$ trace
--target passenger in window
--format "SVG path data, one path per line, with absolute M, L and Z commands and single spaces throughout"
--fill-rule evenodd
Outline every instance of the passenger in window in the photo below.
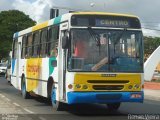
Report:
M 52 56 L 57 57 L 58 55 L 58 49 L 57 48 L 52 50 L 51 51 L 50 56 Z
M 55 41 L 57 42 L 53 42 L 51 47 L 50 56 L 52 56 L 57 57 L 58 55 L 58 40 Z

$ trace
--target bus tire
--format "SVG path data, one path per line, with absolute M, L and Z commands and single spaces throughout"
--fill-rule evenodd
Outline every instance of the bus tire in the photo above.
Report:
M 25 100 L 26 99 L 30 98 L 30 96 L 29 92 L 26 91 L 26 86 L 25 77 L 23 75 L 21 82 L 21 88 L 22 96 Z
M 56 100 L 56 88 L 54 84 L 52 85 L 51 96 L 51 100 L 53 108 L 57 111 L 61 111 L 63 108 L 63 103 L 61 103 L 61 102 Z
M 107 106 L 110 111 L 115 111 L 119 109 L 121 103 L 108 103 Z

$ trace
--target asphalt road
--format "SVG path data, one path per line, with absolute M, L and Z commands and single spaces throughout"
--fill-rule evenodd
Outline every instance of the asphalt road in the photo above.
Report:
M 134 120 L 138 118 L 139 119 L 143 119 L 144 117 L 148 117 L 152 118 L 152 120 L 160 119 L 160 101 L 154 100 L 150 100 L 146 98 L 143 104 L 141 103 L 122 103 L 120 109 L 116 112 L 110 112 L 105 105 L 94 104 L 82 105 L 73 105 L 71 106 L 65 105 L 63 111 L 57 111 L 53 110 L 51 105 L 49 104 L 45 98 L 41 97 L 36 98 L 34 97 L 30 99 L 23 99 L 21 95 L 21 92 L 10 85 L 4 77 L 0 77 L 0 120 L 6 120 L 6 118 L 18 120 L 51 120 L 49 119 L 56 120 L 81 120 L 79 119 L 88 120 L 119 120 L 130 119 Z

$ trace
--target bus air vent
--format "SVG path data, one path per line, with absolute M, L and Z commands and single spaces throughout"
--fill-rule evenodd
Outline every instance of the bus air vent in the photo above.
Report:
M 106 83 L 112 83 L 116 84 L 129 83 L 129 80 L 89 80 L 86 82 L 91 83 L 99 84 Z
M 93 89 L 98 90 L 121 90 L 125 87 L 122 85 L 93 85 Z

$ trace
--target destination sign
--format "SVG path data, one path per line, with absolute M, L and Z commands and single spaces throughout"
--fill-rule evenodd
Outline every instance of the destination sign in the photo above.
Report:
M 134 17 L 121 16 L 117 16 L 105 15 L 104 16 L 100 15 L 73 15 L 71 19 L 71 25 L 74 26 L 84 26 L 93 27 L 91 26 L 100 27 L 105 27 L 122 28 L 128 28 L 139 29 L 141 28 L 140 21 L 139 22 L 138 18 Z
M 129 27 L 130 25 L 129 26 L 129 21 L 123 20 L 111 20 L 107 19 L 109 20 L 105 19 L 96 19 L 96 26 L 107 27 Z

